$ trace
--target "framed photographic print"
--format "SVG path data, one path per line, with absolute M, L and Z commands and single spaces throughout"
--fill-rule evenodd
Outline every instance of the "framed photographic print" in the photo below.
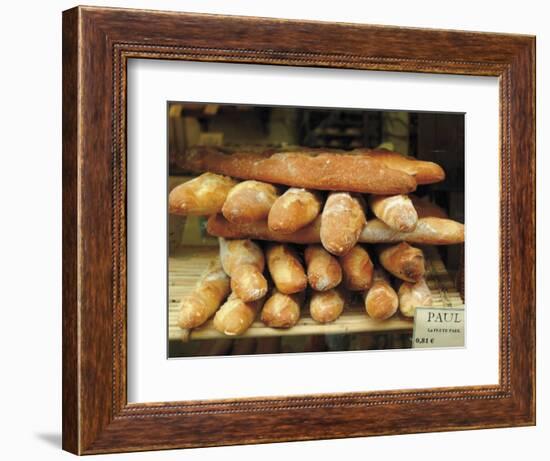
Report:
M 63 12 L 63 447 L 70 452 L 84 454 L 530 425 L 535 424 L 535 38 L 528 36 L 87 7 L 79 7 Z

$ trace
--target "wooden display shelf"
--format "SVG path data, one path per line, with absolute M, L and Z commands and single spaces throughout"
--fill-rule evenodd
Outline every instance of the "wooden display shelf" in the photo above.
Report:
M 228 338 L 236 338 L 226 336 L 214 329 L 210 319 L 202 326 L 192 330 L 183 330 L 178 327 L 177 322 L 179 303 L 183 295 L 192 290 L 196 282 L 211 260 L 218 257 L 218 248 L 210 246 L 198 247 L 179 247 L 169 259 L 169 340 L 184 340 L 182 341 Z M 278 329 L 267 327 L 257 319 L 248 330 L 238 338 L 304 335 L 337 334 L 375 332 L 412 332 L 412 319 L 406 318 L 398 314 L 385 321 L 376 321 L 367 316 L 361 303 L 357 302 L 346 307 L 343 314 L 334 322 L 327 324 L 320 324 L 311 319 L 306 307 L 302 312 L 302 317 L 296 325 L 289 329 Z M 437 252 L 434 247 L 423 247 L 426 258 L 426 279 L 433 296 L 433 306 L 448 307 L 460 306 L 464 303 Z

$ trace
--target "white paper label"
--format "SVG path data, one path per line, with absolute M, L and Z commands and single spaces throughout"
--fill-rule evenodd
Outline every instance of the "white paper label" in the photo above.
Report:
M 413 348 L 433 348 L 456 347 L 464 347 L 464 341 L 465 315 L 464 306 L 458 307 L 417 307 L 415 311 L 412 342 Z

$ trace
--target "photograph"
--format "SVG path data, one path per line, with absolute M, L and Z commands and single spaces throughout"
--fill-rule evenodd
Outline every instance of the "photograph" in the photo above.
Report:
M 368 108 L 300 107 L 173 101 L 167 102 L 167 145 L 168 358 L 352 351 L 464 346 L 463 322 L 458 341 L 434 342 L 433 335 L 415 335 L 415 325 L 422 316 L 426 332 L 450 323 L 443 316 L 452 312 L 452 319 L 463 320 L 465 299 L 464 288 L 465 197 L 464 113 L 399 111 Z M 428 308 L 428 313 L 415 319 L 415 313 Z

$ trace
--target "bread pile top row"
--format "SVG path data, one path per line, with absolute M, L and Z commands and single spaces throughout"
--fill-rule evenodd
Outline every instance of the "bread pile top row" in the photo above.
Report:
M 444 180 L 445 174 L 436 163 L 422 161 L 393 152 L 381 150 L 361 150 L 339 153 L 308 149 L 298 152 L 226 153 L 218 149 L 202 147 L 190 150 L 185 165 L 188 170 L 206 173 L 173 189 L 169 196 L 169 211 L 174 214 L 210 216 L 206 229 L 211 235 L 232 239 L 246 238 L 302 244 L 321 243 L 327 251 L 338 256 L 346 254 L 357 242 L 370 243 L 389 243 L 401 241 L 426 244 L 456 244 L 464 241 L 464 225 L 447 218 L 444 210 L 424 200 L 405 194 L 414 190 L 417 184 L 426 184 Z M 366 201 L 377 219 L 366 219 Z M 245 179 L 241 183 L 232 178 Z M 280 185 L 289 186 L 286 190 Z

